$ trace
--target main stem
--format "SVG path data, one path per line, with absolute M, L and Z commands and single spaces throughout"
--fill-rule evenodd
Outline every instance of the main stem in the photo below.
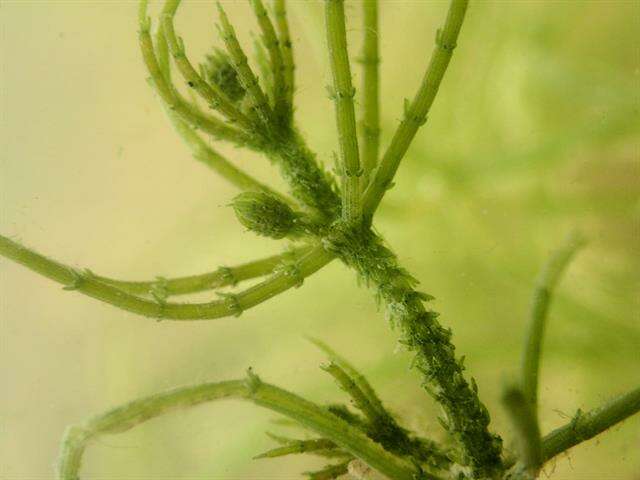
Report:
M 442 327 L 436 320 L 437 313 L 426 309 L 423 302 L 430 298 L 414 289 L 416 282 L 400 267 L 394 254 L 371 231 L 337 226 L 330 237 L 325 240 L 325 246 L 339 256 L 343 262 L 357 271 L 366 283 L 372 285 L 386 305 L 389 317 L 402 328 L 402 343 L 415 353 L 414 365 L 424 374 L 424 387 L 442 407 L 446 415 L 444 422 L 449 433 L 457 440 L 462 452 L 462 460 L 471 467 L 477 477 L 491 476 L 502 470 L 501 451 L 501 439 L 488 431 L 490 419 L 487 409 L 479 400 L 475 383 L 470 385 L 463 376 L 463 363 L 455 358 L 455 348 L 451 341 L 451 331 Z

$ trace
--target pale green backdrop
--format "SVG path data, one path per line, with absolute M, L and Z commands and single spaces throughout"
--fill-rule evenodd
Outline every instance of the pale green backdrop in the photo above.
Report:
M 537 269 L 573 226 L 582 227 L 593 240 L 565 276 L 551 314 L 542 372 L 541 411 L 544 431 L 566 422 L 578 408 L 589 409 L 640 382 L 640 167 L 639 162 L 640 4 L 636 1 L 508 1 L 473 1 L 454 59 L 427 123 L 402 166 L 396 186 L 385 199 L 377 227 L 435 300 L 443 323 L 453 329 L 456 344 L 493 413 L 495 430 L 505 432 L 505 417 L 499 405 L 500 386 L 517 368 L 529 299 Z M 281 250 L 276 241 L 258 240 L 238 226 L 227 204 L 235 191 L 193 160 L 173 133 L 146 81 L 136 42 L 136 3 L 128 1 L 5 1 L 0 1 L 0 121 L 1 203 L 0 232 L 60 260 L 104 274 L 129 279 L 200 272 Z M 344 400 L 333 381 L 317 367 L 324 359 L 303 337 L 319 336 L 364 369 L 388 405 L 403 417 L 407 425 L 440 437 L 436 405 L 419 387 L 416 373 L 407 370 L 409 356 L 396 347 L 395 336 L 365 289 L 356 286 L 353 275 L 336 262 L 295 290 L 236 318 L 190 324 L 158 323 L 121 312 L 73 293 L 0 258 L 0 477 L 9 480 L 50 479 L 63 428 L 127 400 L 177 385 L 242 376 L 249 365 L 265 379 L 319 401 Z M 278 430 L 271 413 L 228 401 L 152 421 L 124 435 L 104 438 L 89 450 L 84 470 L 86 479 L 292 479 L 321 464 L 302 458 L 254 461 L 250 458 L 272 445 L 262 432 Z M 443 1 L 381 1 L 384 143 L 400 117 L 403 100 L 416 88 L 447 6 Z M 297 120 L 322 160 L 329 163 L 335 141 L 322 27 L 321 1 L 290 1 L 298 67 Z M 635 418 L 553 462 L 544 472 L 553 479 L 640 479 L 640 417 Z M 192 56 L 201 57 L 216 40 L 213 2 L 187 2 L 177 22 Z M 220 147 L 261 178 L 279 182 L 264 159 L 237 150 Z M 248 45 L 247 29 L 256 29 L 245 1 L 223 3 Z M 348 1 L 352 53 L 358 52 L 362 32 L 358 2 Z

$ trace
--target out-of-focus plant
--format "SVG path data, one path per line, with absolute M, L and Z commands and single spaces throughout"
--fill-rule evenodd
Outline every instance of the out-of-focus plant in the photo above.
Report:
M 439 420 L 451 439 L 445 445 L 409 432 L 385 407 L 367 380 L 352 365 L 321 342 L 314 340 L 331 361 L 324 368 L 347 394 L 358 413 L 341 404 L 320 406 L 263 381 L 251 369 L 245 379 L 181 388 L 131 402 L 71 428 L 66 432 L 57 471 L 60 480 L 77 480 L 85 448 L 100 435 L 121 432 L 169 411 L 223 398 L 242 399 L 283 414 L 318 436 L 308 440 L 271 435 L 279 446 L 256 458 L 269 458 L 302 453 L 321 456 L 331 460 L 325 469 L 307 474 L 311 479 L 333 479 L 349 473 L 356 478 L 427 479 L 536 478 L 546 461 L 596 435 L 640 410 L 640 388 L 589 412 L 578 412 L 568 424 L 543 436 L 538 423 L 538 375 L 545 322 L 553 290 L 572 257 L 585 242 L 575 234 L 551 258 L 541 274 L 534 295 L 520 377 L 505 390 L 503 401 L 512 421 L 511 436 L 518 440 L 515 452 L 504 450 L 501 438 L 489 429 L 490 415 L 479 396 L 475 380 L 464 378 L 464 357 L 456 357 L 451 331 L 440 325 L 437 314 L 426 306 L 433 297 L 416 289 L 418 282 L 399 264 L 396 256 L 372 227 L 373 216 L 419 128 L 424 125 L 455 48 L 467 8 L 467 0 L 452 0 L 443 27 L 437 31 L 434 49 L 421 84 L 412 100 L 405 100 L 404 116 L 385 151 L 380 155 L 378 24 L 377 0 L 363 0 L 364 20 L 363 79 L 359 130 L 357 124 L 343 0 L 325 0 L 327 45 L 333 83 L 327 89 L 335 107 L 338 147 L 335 176 L 324 170 L 296 128 L 294 120 L 294 60 L 284 0 L 274 0 L 271 15 L 261 0 L 249 1 L 261 33 L 256 56 L 260 77 L 254 71 L 223 8 L 219 5 L 219 30 L 223 49 L 217 46 L 201 65 L 194 66 L 173 23 L 181 0 L 166 0 L 153 35 L 146 0 L 141 0 L 139 14 L 139 42 L 151 84 L 159 96 L 172 123 L 195 157 L 242 191 L 231 203 L 241 225 L 261 236 L 294 241 L 294 247 L 278 255 L 198 275 L 138 282 L 115 280 L 59 264 L 7 238 L 0 237 L 1 254 L 71 289 L 131 312 L 161 320 L 204 320 L 234 316 L 296 286 L 335 259 L 354 270 L 385 308 L 389 321 L 400 330 L 400 343 L 415 354 L 413 365 L 422 373 L 422 386 L 441 406 L 444 414 Z M 278 192 L 231 163 L 208 144 L 207 137 L 259 152 L 277 166 L 290 189 L 289 195 Z M 204 303 L 169 302 L 171 296 L 217 289 L 260 277 L 266 279 L 243 291 L 219 293 L 219 299 Z M 173 80 L 172 63 L 182 80 L 209 108 L 186 98 Z

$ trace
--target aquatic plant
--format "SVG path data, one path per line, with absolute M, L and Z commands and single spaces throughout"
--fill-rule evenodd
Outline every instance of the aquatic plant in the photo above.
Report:
M 361 372 L 319 340 L 313 340 L 330 359 L 324 369 L 350 398 L 357 411 L 341 404 L 321 406 L 263 381 L 251 370 L 244 379 L 179 388 L 128 403 L 66 431 L 56 472 L 61 480 L 78 479 L 85 448 L 102 435 L 121 432 L 169 411 L 223 398 L 241 399 L 284 415 L 316 434 L 312 440 L 272 436 L 279 446 L 257 457 L 270 458 L 292 454 L 320 455 L 330 460 L 326 468 L 308 474 L 311 479 L 333 479 L 349 473 L 358 478 L 374 478 L 377 474 L 393 479 L 536 478 L 545 462 L 640 411 L 640 388 L 589 412 L 579 412 L 566 425 L 543 436 L 537 420 L 539 367 L 545 322 L 554 288 L 575 253 L 585 243 L 580 235 L 572 235 L 543 268 L 533 299 L 530 322 L 519 379 L 505 389 L 504 404 L 514 424 L 509 434 L 519 440 L 516 452 L 504 450 L 501 437 L 490 429 L 490 415 L 480 398 L 475 379 L 465 377 L 464 357 L 457 357 L 451 331 L 441 325 L 437 314 L 427 306 L 433 297 L 417 289 L 418 281 L 402 267 L 393 251 L 373 228 L 375 214 L 417 132 L 425 123 L 455 49 L 467 9 L 467 0 L 452 0 L 418 91 L 405 104 L 403 118 L 381 155 L 379 109 L 378 6 L 376 0 L 364 0 L 364 48 L 360 61 L 363 71 L 360 123 L 358 127 L 343 0 L 325 0 L 326 43 L 333 81 L 327 90 L 334 105 L 339 145 L 334 174 L 325 170 L 296 127 L 294 111 L 295 65 L 284 0 L 274 0 L 271 15 L 261 0 L 249 1 L 261 33 L 256 61 L 260 75 L 255 72 L 223 8 L 219 5 L 220 43 L 199 67 L 192 62 L 173 22 L 181 1 L 166 0 L 154 31 L 143 0 L 139 12 L 139 43 L 150 81 L 175 129 L 195 157 L 242 191 L 230 204 L 241 224 L 258 235 L 295 242 L 295 247 L 285 253 L 193 276 L 139 281 L 116 280 L 60 264 L 6 237 L 0 237 L 0 254 L 73 290 L 133 313 L 161 320 L 192 321 L 236 316 L 292 288 L 336 259 L 356 272 L 361 282 L 372 290 L 400 337 L 399 342 L 415 355 L 413 365 L 422 375 L 422 386 L 442 407 L 441 423 L 451 441 L 443 444 L 411 432 L 388 410 Z M 260 153 L 279 169 L 290 190 L 285 194 L 265 185 L 218 153 L 207 141 L 209 137 Z M 245 290 L 217 292 L 219 299 L 203 303 L 182 303 L 170 300 L 176 295 L 215 290 L 257 278 L 265 279 Z M 190 89 L 209 107 L 207 111 L 180 92 Z

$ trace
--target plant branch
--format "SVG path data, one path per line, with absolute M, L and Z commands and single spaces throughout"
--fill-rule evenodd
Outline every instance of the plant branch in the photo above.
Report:
M 579 233 L 572 233 L 561 247 L 554 252 L 540 273 L 537 280 L 530 311 L 530 321 L 526 336 L 522 362 L 522 385 L 523 391 L 534 412 L 537 410 L 540 361 L 542 344 L 547 316 L 554 289 L 556 285 L 572 259 L 579 249 L 585 245 L 585 240 Z
M 196 108 L 185 101 L 166 80 L 156 58 L 150 32 L 151 20 L 146 16 L 148 0 L 141 0 L 139 7 L 139 42 L 144 62 L 148 72 L 157 92 L 170 111 L 174 112 L 187 123 L 208 133 L 216 138 L 229 141 L 241 146 L 247 146 L 254 149 L 259 146 L 252 137 L 214 117 L 204 115 Z
M 288 103 L 286 85 L 284 75 L 285 66 L 279 40 L 276 34 L 274 26 L 261 0 L 250 0 L 262 34 L 262 39 L 269 55 L 270 65 L 273 78 L 273 107 L 275 117 L 281 127 L 288 128 L 288 113 L 290 110 Z
M 404 460 L 392 455 L 349 424 L 322 408 L 304 399 L 270 384 L 264 383 L 251 373 L 248 379 L 206 384 L 190 387 L 180 388 L 131 402 L 92 419 L 80 426 L 72 427 L 67 431 L 62 446 L 58 470 L 58 480 L 77 480 L 84 452 L 88 445 L 102 435 L 124 432 L 143 422 L 167 413 L 207 402 L 223 399 L 245 400 L 284 415 L 296 421 L 313 431 L 332 441 L 337 445 L 391 478 L 399 480 L 413 480 L 416 473 L 415 467 Z
M 555 430 L 543 437 L 542 444 L 543 458 L 545 462 L 576 445 L 592 438 L 640 411 L 640 388 L 635 389 L 612 400 L 606 404 L 587 413 L 578 412 L 571 422 Z
M 219 32 L 224 42 L 228 53 L 232 60 L 234 68 L 242 85 L 251 99 L 253 109 L 260 119 L 265 127 L 271 128 L 273 120 L 273 113 L 269 104 L 266 96 L 261 88 L 257 78 L 249 66 L 248 60 L 237 38 L 233 27 L 220 3 L 218 1 L 219 19 L 220 17 Z
M 330 360 L 346 372 L 353 381 L 359 390 L 362 391 L 368 401 L 378 413 L 380 415 L 388 415 L 375 391 L 363 374 L 362 374 L 345 359 L 323 342 L 314 338 L 309 338 L 309 340 L 328 356 Z
M 277 30 L 282 53 L 284 79 L 286 98 L 287 113 L 286 123 L 290 124 L 292 120 L 295 83 L 294 73 L 295 67 L 292 45 L 292 41 L 290 35 L 286 9 L 285 0 L 274 0 L 274 11 Z
M 380 123 L 379 112 L 379 32 L 378 9 L 378 0 L 363 0 L 364 26 L 364 43 L 362 55 L 360 61 L 363 66 L 363 107 L 361 124 L 362 138 L 362 152 L 363 174 L 361 182 L 361 188 L 366 189 L 371 175 L 377 164 L 379 152 Z
M 177 10 L 182 0 L 166 0 L 162 13 L 162 24 L 169 48 L 176 64 L 186 83 L 197 91 L 210 107 L 220 112 L 230 121 L 237 124 L 246 130 L 251 131 L 255 128 L 254 123 L 243 113 L 236 106 L 219 87 L 206 82 L 194 67 L 186 55 L 185 48 L 181 38 L 178 38 L 175 32 L 174 19 Z
M 435 98 L 452 56 L 465 15 L 467 8 L 468 0 L 451 0 L 449 10 L 443 28 L 437 31 L 436 40 L 436 45 L 420 87 L 412 102 L 405 104 L 405 111 L 404 118 L 397 129 L 365 193 L 363 204 L 363 213 L 368 220 L 372 217 L 386 191 L 392 186 L 392 181 L 402 159 L 406 153 L 418 130 L 426 121 L 428 113 Z
M 354 106 L 353 100 L 355 93 L 352 83 L 347 44 L 344 8 L 344 0 L 325 0 L 326 30 L 330 62 L 333 80 L 333 89 L 331 93 L 335 103 L 336 123 L 338 131 L 340 151 L 340 173 L 342 177 L 342 216 L 345 221 L 357 222 L 361 219 L 360 188 L 360 178 L 362 174 L 360 165 Z
M 151 318 L 173 320 L 206 320 L 240 315 L 244 311 L 253 307 L 293 287 L 301 285 L 304 279 L 319 270 L 335 257 L 320 247 L 315 247 L 298 262 L 280 269 L 264 281 L 238 293 L 232 294 L 220 294 L 221 300 L 204 303 L 176 303 L 164 302 L 161 298 L 151 301 L 127 293 L 113 286 L 100 281 L 90 272 L 77 270 L 49 259 L 3 236 L 0 236 L 0 254 L 52 280 L 64 285 L 66 290 L 74 290 L 123 310 Z
M 298 261 L 311 251 L 310 245 L 292 249 L 284 253 L 267 257 L 262 259 L 231 267 L 221 267 L 214 271 L 202 274 L 165 279 L 161 277 L 152 281 L 126 281 L 95 275 L 96 280 L 115 287 L 125 292 L 135 295 L 152 295 L 157 291 L 163 292 L 167 297 L 201 292 L 235 285 L 243 281 L 270 274 L 278 267 L 287 262 Z

